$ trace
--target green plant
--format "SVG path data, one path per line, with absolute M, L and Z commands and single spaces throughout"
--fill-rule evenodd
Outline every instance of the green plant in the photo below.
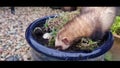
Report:
M 52 28 L 51 34 L 52 38 L 50 39 L 49 40 L 48 46 L 49 45 L 54 46 L 55 45 L 54 41 L 55 43 L 55 38 L 57 34 L 58 31 L 54 28 L 53 30 Z
M 86 50 L 91 51 L 100 46 L 97 45 L 100 43 L 100 40 L 96 41 L 94 41 L 89 38 L 83 38 L 85 37 L 81 38 L 80 42 L 75 46 L 82 50 Z
M 48 28 L 48 22 L 47 24 L 48 20 L 44 25 L 45 28 Z
M 112 53 L 111 52 L 107 52 L 105 55 L 105 61 L 112 61 Z
M 113 24 L 111 28 L 111 30 L 113 34 L 117 34 L 120 35 L 120 16 L 117 16 L 114 23 Z
M 96 44 L 99 43 L 90 39 L 88 40 L 88 44 L 93 45 L 94 44 Z

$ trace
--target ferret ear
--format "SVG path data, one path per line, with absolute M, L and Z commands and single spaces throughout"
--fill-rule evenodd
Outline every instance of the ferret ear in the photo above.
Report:
M 67 37 L 65 37 L 62 39 L 62 43 L 63 41 L 67 46 L 69 42 L 69 41 Z

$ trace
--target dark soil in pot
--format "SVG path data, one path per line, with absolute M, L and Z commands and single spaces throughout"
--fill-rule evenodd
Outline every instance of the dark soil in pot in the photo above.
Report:
M 77 11 L 73 11 L 75 12 L 71 12 L 61 13 L 60 16 L 53 18 L 51 18 L 48 20 L 46 22 L 42 27 L 40 23 L 38 26 L 39 27 L 36 27 L 32 33 L 34 37 L 37 41 L 43 45 L 45 45 L 47 47 L 51 48 L 56 49 L 54 45 L 56 44 L 54 44 L 55 42 L 55 38 L 57 33 L 63 26 L 65 24 L 74 17 L 78 15 L 80 13 Z M 104 36 L 103 39 L 97 41 L 94 41 L 89 38 L 85 38 L 85 37 L 81 39 L 80 40 L 75 42 L 72 46 L 65 50 L 63 51 L 68 51 L 72 52 L 73 51 L 79 51 L 90 52 L 99 47 L 100 47 L 101 43 L 102 45 L 106 39 L 104 39 L 106 36 Z M 51 38 L 49 39 L 44 39 L 43 36 L 45 33 L 51 33 Z

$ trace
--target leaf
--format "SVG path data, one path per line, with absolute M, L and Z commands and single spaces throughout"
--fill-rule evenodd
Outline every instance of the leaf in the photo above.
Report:
M 108 61 L 112 61 L 112 53 L 111 52 L 107 52 L 105 55 L 105 60 Z
M 120 30 L 119 32 L 120 28 L 120 16 L 117 16 L 115 19 L 115 21 L 112 26 L 111 29 L 112 33 L 119 34 L 120 36 Z

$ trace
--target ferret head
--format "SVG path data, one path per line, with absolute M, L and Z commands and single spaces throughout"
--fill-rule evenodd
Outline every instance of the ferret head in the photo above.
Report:
M 63 50 L 64 50 L 70 47 L 73 39 L 74 34 L 73 36 L 74 32 L 70 30 L 72 29 L 71 26 L 73 22 L 71 21 L 68 22 L 70 23 L 65 24 L 63 28 L 61 28 L 57 34 L 56 38 L 55 39 L 55 47 L 59 47 Z
M 64 50 L 68 48 L 69 47 L 70 47 L 69 41 L 67 37 L 61 37 L 57 35 L 55 41 L 55 47 L 59 49 Z

